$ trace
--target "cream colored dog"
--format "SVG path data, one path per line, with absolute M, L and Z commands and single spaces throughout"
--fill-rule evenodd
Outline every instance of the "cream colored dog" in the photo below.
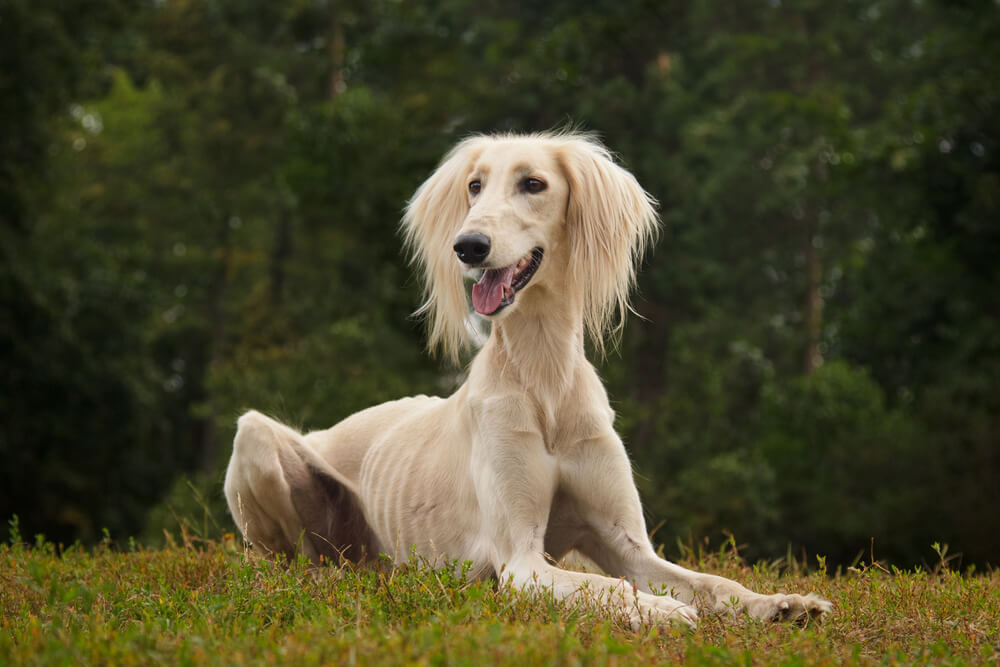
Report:
M 463 275 L 476 268 L 483 273 L 471 292 L 474 309 L 491 322 L 490 336 L 471 364 L 467 381 L 449 398 L 418 396 L 379 405 L 356 414 L 327 430 L 302 434 L 254 411 L 241 416 L 224 487 L 230 509 L 245 538 L 262 552 L 293 554 L 300 548 L 311 560 L 362 559 L 380 553 L 406 561 L 412 548 L 433 562 L 470 561 L 477 576 L 497 575 L 503 585 L 546 589 L 561 599 L 593 599 L 625 615 L 637 629 L 643 622 L 696 624 L 695 601 L 714 611 L 744 610 L 759 619 L 792 619 L 823 615 L 832 605 L 814 595 L 758 594 L 726 578 L 690 571 L 657 557 L 649 539 L 626 451 L 613 427 L 614 415 L 597 373 L 585 355 L 585 332 L 599 349 L 605 333 L 622 325 L 637 263 L 658 225 L 653 202 L 630 174 L 615 164 L 607 150 L 587 136 L 568 133 L 521 136 L 476 136 L 460 143 L 415 194 L 402 220 L 406 238 L 426 277 L 424 312 L 429 319 L 430 343 L 455 358 L 473 333 Z M 575 548 L 616 578 L 563 570 L 552 563 Z M 673 596 L 650 594 L 653 589 L 670 591 Z

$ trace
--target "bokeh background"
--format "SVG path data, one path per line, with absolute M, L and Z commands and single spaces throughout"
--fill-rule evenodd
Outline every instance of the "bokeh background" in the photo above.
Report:
M 610 392 L 655 535 L 670 555 L 682 544 L 717 544 L 731 535 L 750 558 L 824 554 L 832 565 L 879 557 L 900 565 L 939 561 L 930 545 L 947 543 L 964 566 L 998 564 L 1000 549 L 1000 3 L 993 0 L 629 0 L 544 2 L 361 0 L 0 0 L 0 516 L 59 543 L 135 537 L 152 545 L 179 528 L 207 539 L 231 530 L 220 488 L 237 414 L 252 406 L 304 428 L 322 428 L 370 404 L 414 393 L 449 393 L 462 374 L 425 354 L 416 280 L 401 251 L 397 223 L 406 200 L 451 145 L 471 132 L 544 129 L 572 124 L 598 133 L 660 203 L 665 231 L 642 272 L 635 310 L 618 351 L 597 364 Z

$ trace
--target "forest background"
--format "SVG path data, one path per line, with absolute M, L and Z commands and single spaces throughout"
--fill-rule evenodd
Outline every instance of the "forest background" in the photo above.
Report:
M 608 387 L 656 539 L 667 546 L 733 536 L 750 558 L 809 553 L 848 565 L 862 553 L 903 565 L 938 560 L 931 543 L 948 543 L 963 565 L 1000 563 L 1000 3 L 993 0 L 769 0 L 630 0 L 532 3 L 362 0 L 0 0 L 0 517 L 18 515 L 20 531 L 63 543 L 135 536 L 153 545 L 181 520 L 207 537 L 231 531 L 220 488 L 237 414 L 251 406 L 306 428 L 321 428 L 374 403 L 416 393 L 448 394 L 462 374 L 425 354 L 417 283 L 400 247 L 397 223 L 407 199 L 454 142 L 474 131 L 538 131 L 572 124 L 598 133 L 659 202 L 665 230 L 641 274 L 635 309 L 618 350 L 597 363 Z

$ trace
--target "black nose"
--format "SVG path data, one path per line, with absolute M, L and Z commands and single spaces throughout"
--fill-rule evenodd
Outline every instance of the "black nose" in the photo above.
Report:
M 453 248 L 460 260 L 464 263 L 471 265 L 477 265 L 483 262 L 489 254 L 491 249 L 491 243 L 489 237 L 481 233 L 467 233 L 459 236 L 456 240 Z

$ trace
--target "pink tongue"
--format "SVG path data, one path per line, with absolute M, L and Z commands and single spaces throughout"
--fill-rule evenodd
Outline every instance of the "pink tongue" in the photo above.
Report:
M 488 315 L 496 311 L 503 299 L 504 287 L 510 288 L 515 269 L 514 265 L 500 269 L 489 269 L 485 271 L 480 281 L 473 286 L 472 294 L 474 309 L 481 314 Z

